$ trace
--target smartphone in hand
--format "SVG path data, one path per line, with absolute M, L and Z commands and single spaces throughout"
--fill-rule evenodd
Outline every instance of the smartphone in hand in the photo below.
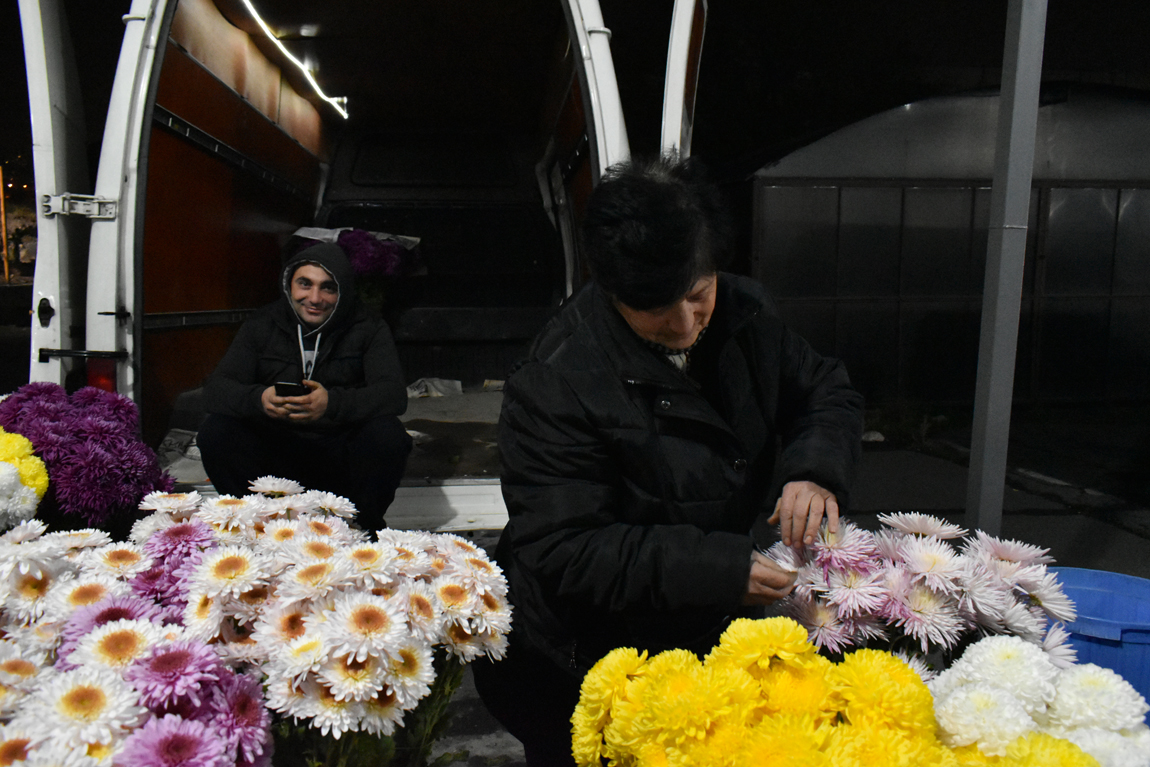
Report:
M 306 395 L 311 391 L 307 386 L 302 383 L 290 382 L 277 382 L 274 384 L 276 396 L 285 397 L 302 396 Z

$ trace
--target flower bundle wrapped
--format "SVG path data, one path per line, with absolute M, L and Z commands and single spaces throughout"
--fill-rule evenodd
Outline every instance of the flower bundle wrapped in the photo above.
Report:
M 23 524 L 0 538 L 4 632 L 13 653 L 36 669 L 19 688 L 0 678 L 0 751 L 14 737 L 30 753 L 57 754 L 48 730 L 34 724 L 44 707 L 98 696 L 109 709 L 99 728 L 78 727 L 68 741 L 68 759 L 84 765 L 149 765 L 165 763 L 154 755 L 177 741 L 198 744 L 194 764 L 208 766 L 269 764 L 273 737 L 292 746 L 286 753 L 320 760 L 334 753 L 346 763 L 386 764 L 400 741 L 415 762 L 427 757 L 443 705 L 460 679 L 463 663 L 482 655 L 502 657 L 511 623 L 505 580 L 481 550 L 457 536 L 382 531 L 374 542 L 344 520 L 356 512 L 348 500 L 273 478 L 261 478 L 247 497 L 203 499 L 196 494 L 150 493 L 140 505 L 151 514 L 135 523 L 129 543 L 112 543 L 107 535 L 93 530 L 46 534 L 38 520 Z M 45 679 L 72 679 L 47 699 L 31 690 L 46 689 Z
M 1012 636 L 991 636 L 968 647 L 960 659 L 930 682 L 941 739 L 949 745 L 964 749 L 973 763 L 998 763 L 991 758 L 1008 756 L 1012 745 L 1019 737 L 1054 738 L 1070 741 L 1095 758 L 1102 767 L 1150 767 L 1150 729 L 1144 719 L 1150 707 L 1141 695 L 1117 673 L 1088 663 L 1059 669 L 1039 647 Z M 984 762 L 976 762 L 980 756 L 988 759 Z
M 596 767 L 605 759 L 614 767 L 637 765 L 669 765 L 719 767 L 773 767 L 778 766 L 853 767 L 941 765 L 945 767 L 972 763 L 937 738 L 933 696 L 918 674 L 904 661 L 888 652 L 865 649 L 848 654 L 837 665 L 819 654 L 802 626 L 787 617 L 734 621 L 704 661 L 684 650 L 669 650 L 650 659 L 630 648 L 619 648 L 601 659 L 585 677 L 573 719 L 573 754 L 579 766 Z M 1044 735 L 1058 746 L 1015 738 L 1010 745 L 1014 754 L 995 763 L 1012 767 L 1046 767 L 1051 764 L 1093 766 L 1095 762 L 1070 743 Z M 1071 756 L 1057 762 L 1044 761 L 1054 747 Z
M 1074 651 L 1066 645 L 1067 635 L 1058 622 L 1074 620 L 1077 611 L 1048 567 L 1047 550 L 1018 542 L 1001 540 L 979 531 L 954 545 L 967 531 L 927 514 L 880 514 L 884 529 L 872 533 L 844 520 L 835 534 L 824 525 L 815 542 L 800 553 L 777 543 L 768 554 L 783 567 L 797 572 L 796 589 L 781 604 L 783 610 L 809 629 L 813 643 L 833 653 L 852 647 L 878 645 L 896 648 L 925 671 L 926 656 L 951 653 L 963 642 L 984 634 L 1011 634 L 1043 646 L 1057 665 L 1072 664 Z
M 7 529 L 33 516 L 48 487 L 48 476 L 43 461 L 33 454 L 33 447 L 31 442 L 19 434 L 11 434 L 0 428 L 0 530 Z
M 36 454 L 45 464 L 50 481 L 49 498 L 64 514 L 77 516 L 90 525 L 101 525 L 115 515 L 134 510 L 144 495 L 155 490 L 170 490 L 174 481 L 160 469 L 157 455 L 138 438 L 138 412 L 134 403 L 124 396 L 90 387 L 81 389 L 70 396 L 57 384 L 39 382 L 25 385 L 0 402 L 0 426 L 8 432 L 21 434 L 30 441 Z

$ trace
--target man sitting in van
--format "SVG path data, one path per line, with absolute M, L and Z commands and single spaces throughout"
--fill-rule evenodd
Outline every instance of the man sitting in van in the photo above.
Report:
M 208 415 L 197 437 L 206 471 L 218 492 L 238 496 L 248 493 L 249 482 L 266 474 L 292 479 L 308 487 L 342 495 L 358 506 L 358 521 L 366 530 L 385 527 L 384 514 L 401 479 L 412 442 L 398 418 L 407 409 L 406 388 L 392 337 L 386 323 L 357 302 L 351 264 L 337 244 L 321 243 L 306 248 L 289 258 L 282 273 L 282 298 L 260 309 L 242 328 L 205 386 L 204 399 Z

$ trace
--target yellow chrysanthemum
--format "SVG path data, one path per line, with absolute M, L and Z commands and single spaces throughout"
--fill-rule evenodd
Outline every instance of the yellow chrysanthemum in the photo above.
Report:
M 830 766 L 835 767 L 918 767 L 936 764 L 932 759 L 938 752 L 937 744 L 922 738 L 911 736 L 904 731 L 880 725 L 854 725 L 844 724 L 836 727 L 828 743 L 826 752 L 830 757 Z
M 580 693 L 580 700 L 572 718 L 573 754 L 577 764 L 598 767 L 601 757 L 607 755 L 604 746 L 602 731 L 611 720 L 616 701 L 623 695 L 630 680 L 641 673 L 646 661 L 646 652 L 640 653 L 632 648 L 618 648 L 597 662 L 584 678 Z
M 34 455 L 32 443 L 26 438 L 19 434 L 6 432 L 0 427 L 0 460 L 12 464 L 18 471 L 21 483 L 35 492 L 38 498 L 42 498 L 46 491 L 49 483 L 49 479 L 45 465 L 41 459 Z
M 1034 732 L 1018 738 L 1007 747 L 1007 756 L 1001 763 L 1012 767 L 1100 767 L 1097 760 L 1070 741 L 1039 732 Z
M 759 677 L 771 667 L 773 661 L 791 661 L 804 663 L 817 656 L 816 648 L 810 643 L 807 630 L 790 618 L 777 617 L 757 620 L 739 619 L 731 623 L 720 638 L 720 642 L 707 657 L 707 665 L 730 664 L 742 668 Z
M 985 765 L 997 765 L 1003 763 L 1003 758 L 991 755 L 987 755 L 982 752 L 975 743 L 965 746 L 950 749 L 957 762 L 958 767 L 982 767 Z
M 837 686 L 832 680 L 831 673 L 835 664 L 821 656 L 816 655 L 802 665 L 791 663 L 776 664 L 761 680 L 762 712 L 766 715 L 771 716 L 784 712 L 808 714 L 820 722 L 834 718 L 842 705 Z
M 738 767 L 760 767 L 765 764 L 774 767 L 828 767 L 831 763 L 829 756 L 823 750 L 826 738 L 822 728 L 817 728 L 813 718 L 783 714 L 778 717 L 769 717 L 753 728 L 749 729 L 737 753 L 734 764 Z
M 934 733 L 936 726 L 933 707 L 933 697 L 919 676 L 905 662 L 889 653 L 875 650 L 864 649 L 849 654 L 829 674 L 838 687 L 843 700 L 843 712 L 848 722 L 855 725 L 872 724 L 902 729 L 910 733 Z

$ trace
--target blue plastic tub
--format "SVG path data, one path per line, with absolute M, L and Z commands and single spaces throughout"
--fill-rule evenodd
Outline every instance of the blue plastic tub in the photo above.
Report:
M 1150 702 L 1150 580 L 1111 572 L 1065 567 L 1054 567 L 1068 597 L 1076 603 L 1078 619 L 1065 627 L 1071 634 L 1071 644 L 1077 649 L 1078 663 L 1091 663 L 1112 669 L 1121 675 Z

